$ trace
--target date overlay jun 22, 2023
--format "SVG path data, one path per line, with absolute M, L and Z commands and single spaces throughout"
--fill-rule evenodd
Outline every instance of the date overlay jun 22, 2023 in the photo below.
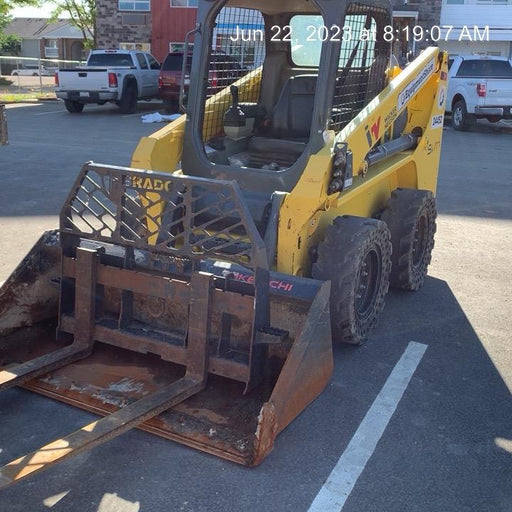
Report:
M 377 41 L 377 32 L 375 27 L 367 28 L 363 27 L 356 31 L 351 25 L 342 26 L 338 25 L 329 26 L 318 24 L 311 24 L 299 29 L 291 25 L 272 25 L 270 42 L 292 42 L 297 41 L 315 43 L 327 41 L 336 42 L 347 42 L 356 40 L 367 41 Z M 469 26 L 455 27 L 451 25 L 437 25 L 427 28 L 420 25 L 408 26 L 398 28 L 391 25 L 386 25 L 381 37 L 387 42 L 392 42 L 399 40 L 433 43 L 455 39 L 459 41 L 490 41 L 489 26 Z M 243 41 L 264 41 L 265 35 L 263 29 L 248 29 L 236 26 L 235 33 L 229 37 L 234 42 Z

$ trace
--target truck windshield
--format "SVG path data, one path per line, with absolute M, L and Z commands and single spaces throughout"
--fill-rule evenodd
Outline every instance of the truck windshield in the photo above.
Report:
M 504 78 L 512 78 L 512 67 L 509 61 L 502 60 L 487 60 L 484 59 L 480 60 L 465 60 L 461 65 L 457 74 L 458 77 L 475 77 Z
M 181 71 L 183 63 L 183 53 L 175 53 L 173 54 L 169 54 L 166 58 L 161 68 L 165 71 Z M 187 60 L 187 72 L 190 72 L 191 65 L 192 59 L 192 55 L 190 54 Z
M 87 64 L 88 66 L 103 67 L 107 66 L 114 67 L 130 67 L 133 65 L 132 60 L 130 54 L 105 53 L 107 54 L 92 54 L 89 58 Z

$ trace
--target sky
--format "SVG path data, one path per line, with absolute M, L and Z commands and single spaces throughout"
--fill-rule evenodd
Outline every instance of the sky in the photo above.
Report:
M 14 8 L 11 12 L 12 17 L 33 17 L 46 18 L 50 17 L 51 12 L 53 9 L 53 4 L 49 2 L 41 2 L 42 7 L 37 8 L 31 7 Z

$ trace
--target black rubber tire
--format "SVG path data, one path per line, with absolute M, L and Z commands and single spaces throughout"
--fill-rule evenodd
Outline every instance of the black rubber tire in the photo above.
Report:
M 132 114 L 136 112 L 138 95 L 137 86 L 132 82 L 128 82 L 124 87 L 121 99 L 118 104 L 122 114 Z
M 474 126 L 476 122 L 476 118 L 468 113 L 465 101 L 461 99 L 456 102 L 453 106 L 452 111 L 452 124 L 454 129 L 458 131 L 468 131 Z
M 436 221 L 437 213 L 435 196 L 430 191 L 399 188 L 394 190 L 380 218 L 389 226 L 393 248 L 392 259 L 392 267 L 390 277 L 390 283 L 392 287 L 413 291 L 418 290 L 424 283 L 431 260 L 431 256 L 434 245 L 434 237 L 436 230 Z
M 82 112 L 84 108 L 84 104 L 77 101 L 68 100 L 64 100 L 65 106 L 69 113 L 80 113 Z
M 389 275 L 391 267 L 391 243 L 389 230 L 384 222 L 374 219 L 350 216 L 343 216 L 335 219 L 332 225 L 327 228 L 325 238 L 318 248 L 316 261 L 312 268 L 312 277 L 322 280 L 331 280 L 331 296 L 330 300 L 332 337 L 334 343 L 361 344 L 371 334 L 384 307 L 384 300 L 389 288 Z

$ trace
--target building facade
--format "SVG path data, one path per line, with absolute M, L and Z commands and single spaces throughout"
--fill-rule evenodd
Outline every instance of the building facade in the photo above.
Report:
M 429 0 L 425 1 L 413 0 L 392 0 L 393 12 L 393 23 L 396 35 L 393 50 L 394 55 L 398 58 L 401 63 L 406 62 L 407 54 L 411 54 L 415 56 L 422 50 L 428 46 L 437 45 L 429 36 L 432 27 L 440 25 L 442 0 Z
M 99 48 L 121 48 L 150 50 L 158 60 L 163 60 L 169 51 L 178 51 L 182 49 L 186 33 L 195 27 L 197 8 L 197 0 L 97 0 L 97 18 L 96 31 Z M 440 26 L 442 0 L 393 0 L 393 22 L 396 34 L 394 52 L 400 61 L 404 61 L 408 53 L 416 54 L 433 42 L 426 37 L 417 39 L 412 36 L 412 28 L 419 25 L 427 31 L 433 26 Z
M 197 0 L 153 0 L 151 5 L 152 19 L 152 50 L 157 58 L 163 59 L 168 51 L 176 51 L 182 48 L 186 33 L 195 26 L 197 6 Z M 434 25 L 439 26 L 440 22 L 442 0 L 430 0 L 426 1 L 414 0 L 393 0 L 393 23 L 397 37 L 395 38 L 394 53 L 403 62 L 410 51 L 415 55 L 433 43 L 426 37 L 415 40 L 412 33 L 413 26 L 422 26 L 427 31 Z M 410 27 L 409 32 L 405 27 Z
M 21 47 L 20 56 L 28 58 L 41 59 L 75 60 L 81 60 L 84 56 L 83 36 L 80 30 L 72 25 L 67 19 L 61 19 L 51 22 L 46 18 L 14 18 L 6 27 L 4 31 L 7 34 L 11 34 L 19 36 L 21 40 Z
M 471 54 L 492 55 L 512 58 L 512 0 L 443 0 L 441 18 L 441 25 L 454 27 L 446 37 L 447 41 L 440 42 L 440 46 L 454 56 Z M 488 37 L 485 32 L 485 26 L 489 26 Z
M 132 49 L 139 49 L 145 51 L 151 51 L 151 0 L 135 0 L 131 1 L 119 0 L 97 0 L 96 5 L 96 23 L 95 30 L 97 42 L 97 47 L 103 49 L 113 48 Z
M 197 8 L 197 0 L 153 0 L 151 6 L 152 18 L 153 22 L 152 27 L 152 49 L 153 53 L 157 59 L 163 60 L 169 51 L 180 51 L 183 47 L 186 33 L 195 27 Z

